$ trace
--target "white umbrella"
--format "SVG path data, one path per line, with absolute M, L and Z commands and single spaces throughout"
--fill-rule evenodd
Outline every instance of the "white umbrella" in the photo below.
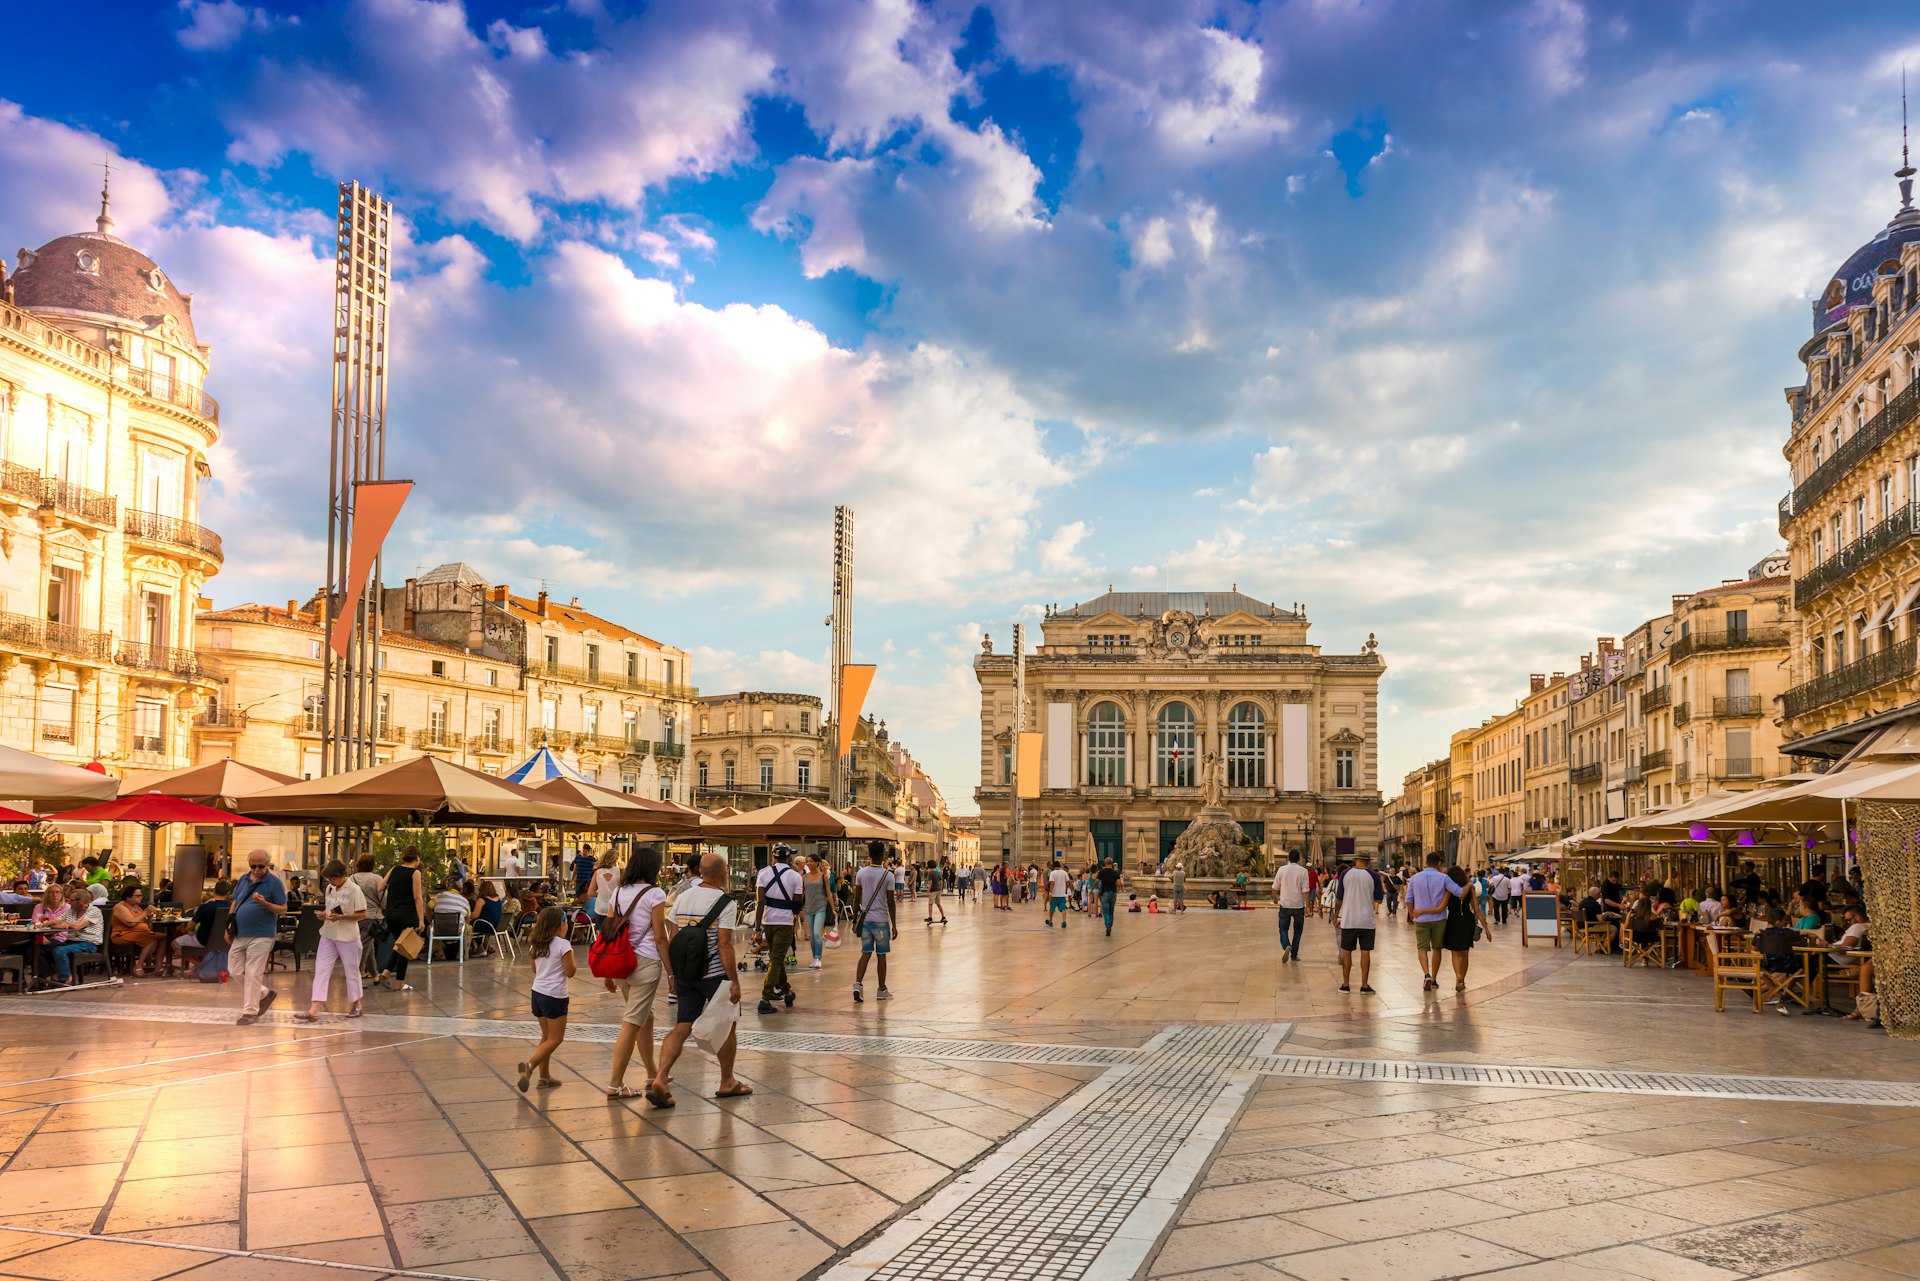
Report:
M 59 809 L 71 808 L 74 803 L 112 800 L 118 795 L 119 781 L 105 774 L 49 760 L 32 753 L 0 745 L 0 799 L 47 804 Z

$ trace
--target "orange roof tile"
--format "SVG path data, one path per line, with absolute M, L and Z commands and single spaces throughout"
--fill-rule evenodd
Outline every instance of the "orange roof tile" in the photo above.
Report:
M 632 640 L 656 649 L 667 648 L 658 641 L 596 615 L 579 607 L 554 600 L 550 597 L 547 602 L 547 612 L 543 620 L 537 600 L 510 594 L 507 602 L 511 611 L 531 622 L 556 621 L 573 630 L 582 632 L 590 630 L 611 638 Z

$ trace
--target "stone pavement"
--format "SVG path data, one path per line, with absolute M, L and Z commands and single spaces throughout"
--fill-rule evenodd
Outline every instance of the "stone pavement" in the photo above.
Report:
M 713 1061 L 689 1050 L 669 1113 L 602 1094 L 617 1004 L 583 977 L 575 986 L 573 1033 L 556 1061 L 564 1087 L 523 1099 L 511 1068 L 529 1046 L 524 971 L 497 960 L 414 968 L 414 994 L 369 993 L 366 1020 L 232 1025 L 232 990 L 169 981 L 0 1003 L 0 1277 L 322 1281 L 393 1276 L 614 1281 L 647 1278 L 1173 1277 L 1210 1281 L 1458 1276 L 1879 1281 L 1920 1271 L 1920 1048 L 1836 1020 L 1713 1012 L 1705 978 L 1519 945 L 1514 926 L 1476 950 L 1469 994 L 1423 996 L 1406 928 L 1383 928 L 1373 998 L 1337 993 L 1330 926 L 1311 922 L 1304 964 L 1277 964 L 1270 912 L 1122 916 L 1110 941 L 1089 921 L 1047 931 L 1038 912 L 949 906 L 953 925 L 926 929 L 906 904 L 890 1003 L 850 1003 L 851 948 L 795 979 L 802 998 L 793 1014 L 746 1017 L 740 1071 L 757 1095 L 717 1103 Z M 281 1012 L 306 984 L 280 972 Z

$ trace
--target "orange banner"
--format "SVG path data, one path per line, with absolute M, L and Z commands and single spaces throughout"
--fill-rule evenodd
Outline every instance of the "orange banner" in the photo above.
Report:
M 869 691 L 877 669 L 874 665 L 845 664 L 841 669 L 841 703 L 839 711 L 841 722 L 837 728 L 839 741 L 838 752 L 841 759 L 845 758 L 852 746 L 855 729 L 859 721 L 865 698 Z
M 1026 731 L 1018 735 L 1017 758 L 1017 796 L 1022 799 L 1038 799 L 1042 791 L 1042 758 L 1044 735 L 1036 731 Z
M 334 616 L 329 643 L 336 654 L 345 659 L 357 609 L 375 560 L 413 486 L 410 480 L 356 482 L 354 489 L 354 501 L 346 592 Z

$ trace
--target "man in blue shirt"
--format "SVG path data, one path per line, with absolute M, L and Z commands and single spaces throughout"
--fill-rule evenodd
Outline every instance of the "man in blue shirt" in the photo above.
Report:
M 284 883 L 270 871 L 270 856 L 266 850 L 256 849 L 248 852 L 249 873 L 234 886 L 228 931 L 230 939 L 228 973 L 239 979 L 242 993 L 242 1011 L 236 1022 L 240 1025 L 252 1025 L 271 1005 L 278 995 L 265 984 L 265 973 L 277 932 L 279 919 L 286 911 L 287 898 Z
M 1416 930 L 1416 943 L 1423 975 L 1423 991 L 1437 989 L 1437 975 L 1448 912 L 1449 899 L 1464 894 L 1464 886 L 1458 885 L 1441 869 L 1445 855 L 1435 850 L 1426 856 L 1427 867 L 1410 878 L 1404 895 L 1409 909 L 1409 918 Z

